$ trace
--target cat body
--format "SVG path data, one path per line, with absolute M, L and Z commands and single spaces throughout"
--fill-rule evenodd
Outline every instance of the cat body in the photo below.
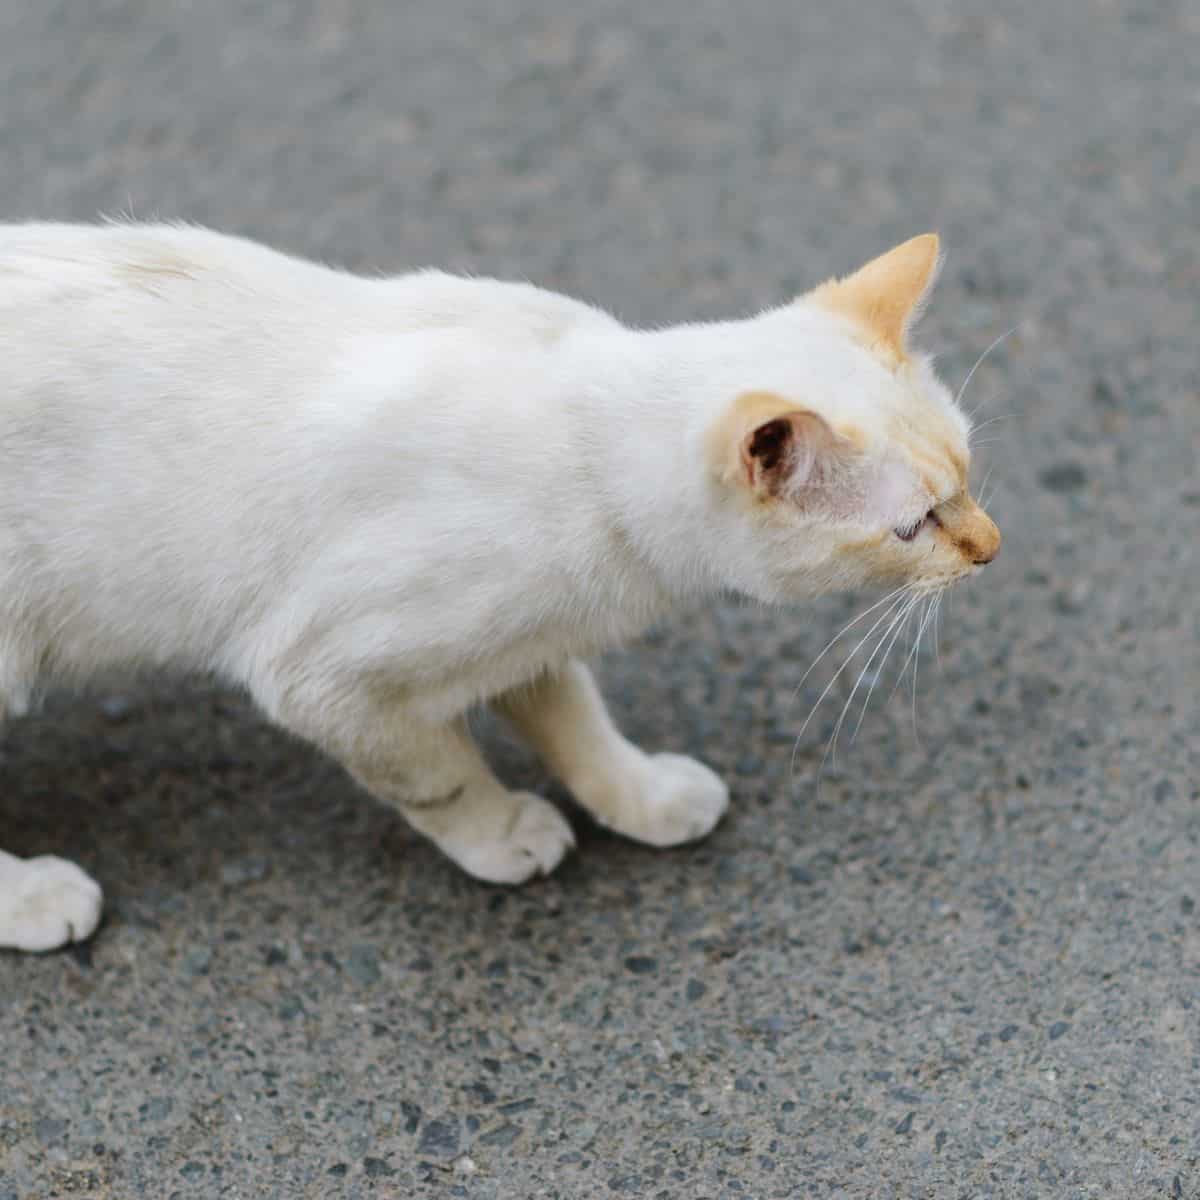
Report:
M 0 264 L 15 262 L 18 282 L 0 265 L 0 326 L 5 364 L 0 451 L 0 603 L 6 637 L 4 689 L 10 708 L 20 712 L 39 679 L 131 664 L 211 670 L 247 686 L 265 686 L 289 653 L 308 656 L 325 620 L 337 613 L 340 640 L 363 667 L 396 659 L 421 687 L 413 702 L 443 717 L 532 673 L 579 642 L 593 646 L 630 627 L 617 593 L 637 586 L 641 609 L 659 605 L 653 588 L 593 562 L 604 516 L 584 485 L 556 345 L 579 326 L 605 324 L 599 313 L 518 285 L 471 283 L 431 274 L 392 282 L 355 279 L 194 229 L 19 229 L 0 236 Z M 36 569 L 43 580 L 32 590 L 14 582 Z M 68 274 L 57 256 L 72 253 Z
M 633 635 L 682 600 L 734 590 L 772 601 L 870 582 L 943 587 L 995 554 L 995 528 L 966 497 L 966 425 L 924 361 L 907 353 L 903 329 L 931 282 L 937 243 L 924 238 L 892 252 L 892 277 L 874 281 L 896 308 L 852 293 L 877 266 L 750 321 L 635 332 L 593 307 L 531 286 L 421 272 L 392 279 L 362 279 L 190 226 L 0 226 L 0 718 L 26 713 L 41 690 L 116 668 L 209 672 L 249 692 L 270 718 L 338 758 L 366 789 L 395 807 L 474 876 L 509 883 L 552 868 L 574 841 L 568 823 L 544 799 L 503 789 L 472 746 L 462 718 L 471 705 L 489 701 L 509 718 L 600 822 L 653 845 L 670 845 L 708 833 L 728 804 L 724 784 L 692 759 L 643 753 L 616 732 L 581 658 Z M 100 914 L 99 888 L 71 863 L 0 854 L 0 944 L 40 950 L 91 934 Z

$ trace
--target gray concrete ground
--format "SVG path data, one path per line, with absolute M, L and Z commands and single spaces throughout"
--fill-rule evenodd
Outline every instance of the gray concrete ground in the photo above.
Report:
M 430 264 L 527 277 L 595 299 L 638 322 L 735 313 L 779 299 L 912 233 L 939 227 L 950 257 L 924 332 L 954 382 L 997 334 L 1021 326 L 976 374 L 967 400 L 999 418 L 980 456 L 1007 539 L 1000 559 L 943 612 L 939 658 L 922 656 L 917 700 L 883 684 L 858 736 L 816 786 L 821 754 L 848 688 L 839 683 L 791 760 L 798 729 L 831 672 L 796 687 L 819 648 L 865 597 L 776 612 L 732 603 L 685 615 L 603 665 L 622 723 L 646 745 L 693 751 L 729 776 L 736 806 L 716 837 L 694 850 L 658 854 L 583 828 L 579 853 L 551 880 L 511 893 L 472 884 L 315 755 L 266 728 L 236 696 L 163 682 L 54 704 L 5 732 L 0 767 L 0 845 L 75 856 L 107 885 L 109 917 L 89 949 L 39 958 L 0 956 L 0 1197 L 364 1197 L 1195 1197 L 1200 1195 L 1200 742 L 1196 723 L 1200 396 L 1200 10 L 1183 0 L 907 1 L 853 4 L 504 0 L 402 5 L 325 0 L 4 0 L 0 5 L 0 217 L 92 217 L 100 211 L 186 217 L 367 270 Z M 493 730 L 490 748 L 515 783 L 543 785 L 538 767 Z

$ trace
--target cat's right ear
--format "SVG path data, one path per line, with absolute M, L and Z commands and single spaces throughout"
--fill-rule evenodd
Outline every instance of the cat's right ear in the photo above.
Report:
M 937 277 L 940 263 L 940 241 L 936 234 L 930 233 L 913 238 L 874 259 L 847 277 L 828 281 L 810 293 L 810 299 L 852 320 L 885 356 L 901 362 L 906 356 L 908 330 L 919 316 Z
M 798 498 L 824 475 L 837 438 L 822 417 L 769 392 L 749 392 L 738 397 L 710 435 L 709 450 L 714 470 L 724 482 L 747 488 L 757 499 L 766 500 L 784 496 Z

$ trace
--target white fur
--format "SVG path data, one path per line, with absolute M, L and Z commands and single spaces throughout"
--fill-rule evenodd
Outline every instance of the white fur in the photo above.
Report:
M 459 721 L 469 705 L 491 699 L 507 710 L 600 821 L 658 846 L 706 834 L 725 810 L 727 790 L 705 767 L 674 756 L 647 757 L 619 736 L 578 658 L 636 632 L 680 599 L 731 589 L 770 599 L 870 580 L 870 565 L 835 553 L 856 519 L 866 534 L 929 501 L 887 472 L 885 511 L 863 511 L 836 525 L 767 526 L 707 467 L 705 437 L 733 397 L 748 388 L 773 389 L 872 432 L 913 398 L 950 405 L 923 365 L 900 379 L 853 339 L 840 318 L 803 303 L 740 322 L 637 333 L 587 305 L 528 286 L 424 272 L 391 279 L 361 279 L 196 228 L 0 226 L 0 716 L 25 713 L 41 688 L 115 667 L 210 671 L 249 691 L 272 718 L 340 758 L 353 775 L 478 877 L 511 883 L 552 868 L 573 842 L 569 827 L 545 801 L 504 791 L 478 759 Z M 0 944 L 38 948 L 90 932 L 98 910 L 81 901 L 77 878 L 43 873 L 35 906 L 10 871 L 0 877 Z
M 28 951 L 42 951 L 88 938 L 99 923 L 102 899 L 100 887 L 74 864 L 51 855 L 22 860 L 0 850 L 0 945 Z

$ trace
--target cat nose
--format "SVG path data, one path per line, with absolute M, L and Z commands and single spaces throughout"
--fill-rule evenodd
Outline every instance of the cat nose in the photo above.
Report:
M 993 561 L 999 550 L 1002 539 L 998 527 L 989 519 L 985 517 L 987 525 L 984 529 L 975 533 L 966 549 L 967 555 L 973 565 L 985 565 Z

